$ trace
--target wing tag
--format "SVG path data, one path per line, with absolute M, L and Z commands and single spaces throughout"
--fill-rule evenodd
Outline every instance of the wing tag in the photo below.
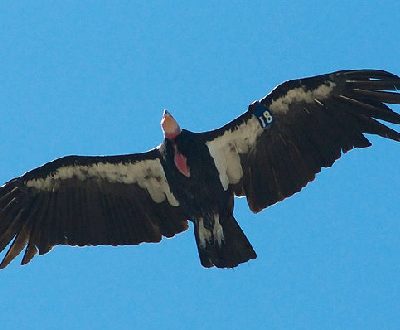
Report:
M 273 120 L 273 117 L 271 111 L 264 105 L 259 102 L 256 102 L 251 105 L 252 109 L 251 109 L 253 113 L 256 117 L 263 129 L 265 129 L 272 124 Z

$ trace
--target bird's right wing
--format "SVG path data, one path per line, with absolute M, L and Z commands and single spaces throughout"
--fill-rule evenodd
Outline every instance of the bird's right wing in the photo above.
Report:
M 400 134 L 381 122 L 400 124 L 400 115 L 391 110 L 386 104 L 400 104 L 400 77 L 387 72 L 375 70 L 348 70 L 302 79 L 288 81 L 280 85 L 264 98 L 250 105 L 248 111 L 220 129 L 199 134 L 208 146 L 211 155 L 219 172 L 221 182 L 225 189 L 231 189 L 238 195 L 246 195 L 250 209 L 256 212 L 297 192 L 315 177 L 322 167 L 329 167 L 344 153 L 354 148 L 363 148 L 372 145 L 363 134 L 368 133 L 395 140 L 400 142 Z
M 2 269 L 26 247 L 25 254 L 22 260 L 22 264 L 29 262 L 36 253 L 45 254 L 56 244 L 76 245 L 132 245 L 144 242 L 159 242 L 162 236 L 170 237 L 188 228 L 187 219 L 171 190 L 166 178 L 159 150 L 154 149 L 145 153 L 116 156 L 69 156 L 55 160 L 14 179 L 0 187 L 0 252 L 14 239 L 12 244 L 0 265 Z

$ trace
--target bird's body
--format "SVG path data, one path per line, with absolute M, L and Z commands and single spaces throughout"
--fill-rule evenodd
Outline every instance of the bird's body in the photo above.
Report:
M 222 267 L 233 267 L 242 262 L 244 257 L 252 258 L 256 256 L 250 244 L 233 217 L 234 192 L 230 189 L 225 190 L 219 178 L 219 173 L 214 161 L 206 144 L 198 134 L 184 130 L 173 140 L 166 140 L 160 149 L 166 171 L 166 177 L 170 185 L 171 191 L 176 197 L 184 211 L 195 224 L 195 236 L 202 265 L 208 267 L 215 265 Z M 174 161 L 174 156 L 179 151 L 187 160 L 187 165 L 190 170 L 190 177 L 183 175 L 177 168 Z M 224 232 L 230 229 L 230 235 L 225 237 Z M 232 250 L 237 250 L 235 254 Z
M 373 70 L 347 70 L 283 83 L 262 99 L 251 104 L 246 112 L 221 128 L 209 132 L 195 133 L 182 129 L 168 112 L 164 113 L 161 125 L 166 138 L 159 147 L 144 153 L 115 156 L 67 156 L 46 164 L 8 182 L 0 188 L 0 251 L 13 241 L 0 266 L 4 268 L 25 248 L 22 264 L 29 262 L 37 252 L 44 255 L 56 244 L 79 245 L 134 245 L 143 242 L 159 242 L 163 236 L 170 237 L 188 228 L 187 220 L 193 221 L 196 241 L 202 266 L 209 267 L 231 268 L 257 256 L 233 215 L 234 196 L 245 196 L 252 211 L 257 212 L 301 190 L 324 167 L 330 167 L 342 154 L 354 148 L 363 148 L 372 145 L 363 134 L 373 134 L 400 142 L 400 134 L 383 123 L 400 124 L 400 116 L 385 104 L 400 104 L 400 78 L 385 71 Z

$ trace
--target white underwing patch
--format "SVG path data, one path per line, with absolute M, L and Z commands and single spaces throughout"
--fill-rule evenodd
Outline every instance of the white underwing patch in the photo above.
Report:
M 132 163 L 106 163 L 100 162 L 89 165 L 65 166 L 59 168 L 53 173 L 45 178 L 33 179 L 26 181 L 25 186 L 47 191 L 57 190 L 62 181 L 68 179 L 75 178 L 83 181 L 87 179 L 92 179 L 103 180 L 112 183 L 138 184 L 142 188 L 147 190 L 154 202 L 160 203 L 166 200 L 173 206 L 178 206 L 179 203 L 171 191 L 165 176 L 165 173 L 159 159 L 154 159 L 150 160 L 143 160 Z
M 295 88 L 290 90 L 283 96 L 275 100 L 270 104 L 269 109 L 276 113 L 286 113 L 289 109 L 289 105 L 296 102 L 301 102 L 312 103 L 318 100 L 323 100 L 329 97 L 332 91 L 335 86 L 335 83 L 331 81 L 327 81 L 326 84 L 321 85 L 317 88 L 313 90 L 307 90 L 303 87 Z
M 243 175 L 243 170 L 240 161 L 240 154 L 244 154 L 248 152 L 250 148 L 254 145 L 257 138 L 263 131 L 258 121 L 255 117 L 252 117 L 246 121 L 245 121 L 238 126 L 225 131 L 224 134 L 206 143 L 210 154 L 214 161 L 216 167 L 219 173 L 219 177 L 224 190 L 228 189 L 229 184 L 234 184 L 239 182 Z

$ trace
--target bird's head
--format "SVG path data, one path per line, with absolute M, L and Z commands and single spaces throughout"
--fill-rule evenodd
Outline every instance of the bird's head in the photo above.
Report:
M 181 133 L 181 129 L 179 125 L 172 115 L 166 110 L 164 110 L 162 118 L 160 123 L 164 134 L 165 138 L 170 139 L 174 139 Z

